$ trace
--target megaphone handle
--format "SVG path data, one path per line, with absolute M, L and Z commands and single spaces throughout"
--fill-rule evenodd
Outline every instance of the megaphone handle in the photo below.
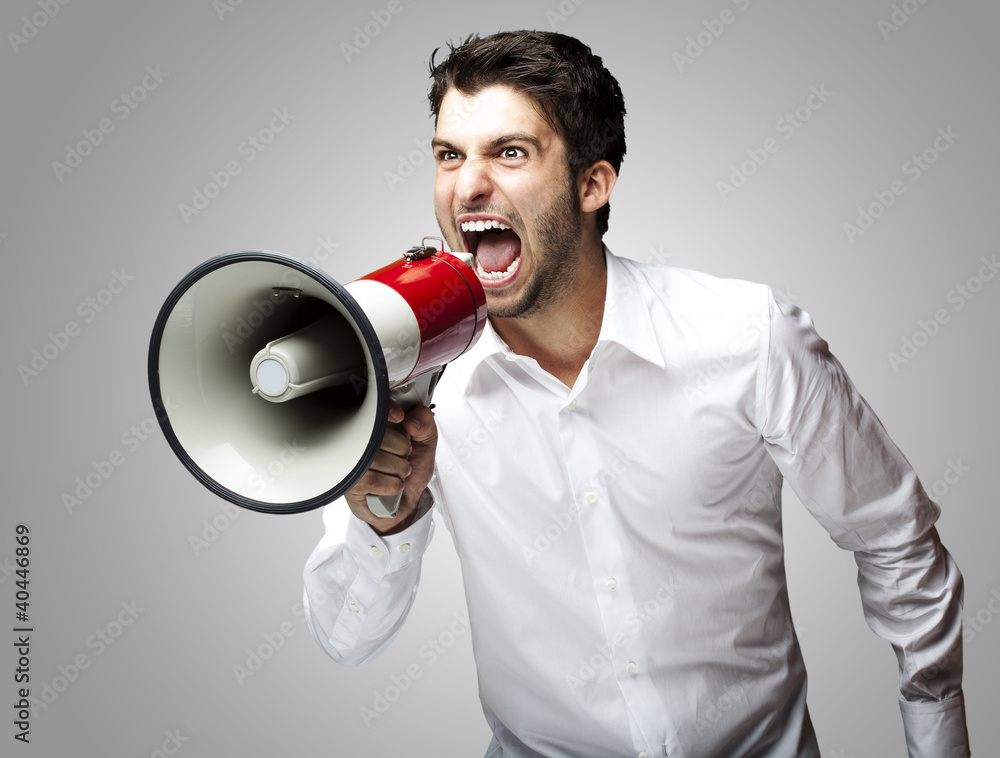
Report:
M 437 382 L 445 366 L 439 366 L 416 377 L 404 384 L 392 389 L 390 393 L 391 400 L 396 402 L 405 412 L 418 405 L 429 405 Z M 394 518 L 398 511 L 402 493 L 392 496 L 368 495 L 366 499 L 368 507 L 374 515 L 383 518 Z M 399 425 L 389 425 L 395 427 Z

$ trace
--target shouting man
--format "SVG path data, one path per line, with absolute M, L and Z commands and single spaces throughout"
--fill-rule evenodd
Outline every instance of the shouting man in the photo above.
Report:
M 489 325 L 474 349 L 449 365 L 435 393 L 436 410 L 390 411 L 391 428 L 369 472 L 333 511 L 329 529 L 305 567 L 305 592 L 312 633 L 331 656 L 347 665 L 363 662 L 386 648 L 405 620 L 419 580 L 420 559 L 433 533 L 432 509 L 445 519 L 461 561 L 483 708 L 494 737 L 487 756 L 569 758 L 620 756 L 819 758 L 806 703 L 806 673 L 792 624 L 783 559 L 780 494 L 785 479 L 838 546 L 855 553 L 865 614 L 873 631 L 891 644 L 899 661 L 902 720 L 911 757 L 969 756 L 961 682 L 962 577 L 934 529 L 939 510 L 802 310 L 776 301 L 767 287 L 618 258 L 601 242 L 609 220 L 609 202 L 625 152 L 624 103 L 618 83 L 585 44 L 559 33 L 517 32 L 470 39 L 432 68 L 436 217 L 450 247 L 470 253 L 487 295 Z M 367 509 L 365 495 L 403 493 L 397 518 L 380 520 Z

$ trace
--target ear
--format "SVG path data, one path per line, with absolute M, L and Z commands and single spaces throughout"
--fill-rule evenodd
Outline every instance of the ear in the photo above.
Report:
M 609 202 L 610 196 L 617 179 L 617 173 L 611 164 L 604 159 L 593 164 L 579 175 L 577 184 L 581 209 L 584 213 L 596 211 Z

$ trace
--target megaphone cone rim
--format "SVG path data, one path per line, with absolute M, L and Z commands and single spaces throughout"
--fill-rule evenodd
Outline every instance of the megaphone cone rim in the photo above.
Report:
M 249 261 L 271 262 L 295 269 L 317 281 L 334 295 L 352 318 L 367 346 L 380 344 L 375 330 L 368 317 L 345 287 L 324 272 L 303 261 L 275 251 L 253 249 L 228 252 L 207 260 L 190 271 L 171 291 L 160 310 L 155 321 L 150 342 L 147 365 L 149 386 L 156 418 L 170 447 L 188 470 L 207 488 L 219 496 L 241 507 L 265 513 L 300 513 L 321 507 L 341 496 L 352 487 L 370 467 L 381 445 L 382 434 L 374 432 L 381 429 L 377 424 L 365 451 L 349 475 L 324 493 L 304 500 L 287 503 L 274 503 L 248 498 L 222 485 L 201 468 L 190 456 L 175 434 L 161 393 L 159 357 L 164 328 L 178 302 L 193 285 L 208 274 L 226 266 Z M 374 381 L 369 380 L 368 387 L 376 391 L 375 417 L 382 420 L 388 417 L 390 395 L 388 371 L 381 355 L 373 355 Z

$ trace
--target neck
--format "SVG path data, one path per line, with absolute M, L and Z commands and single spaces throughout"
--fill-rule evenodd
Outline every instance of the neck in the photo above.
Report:
M 490 318 L 491 323 L 498 334 L 514 353 L 534 358 L 542 368 L 571 388 L 597 342 L 602 324 L 606 293 L 607 272 L 602 243 L 598 240 L 581 253 L 580 260 L 573 283 L 561 297 L 549 303 L 540 311 L 518 318 Z

